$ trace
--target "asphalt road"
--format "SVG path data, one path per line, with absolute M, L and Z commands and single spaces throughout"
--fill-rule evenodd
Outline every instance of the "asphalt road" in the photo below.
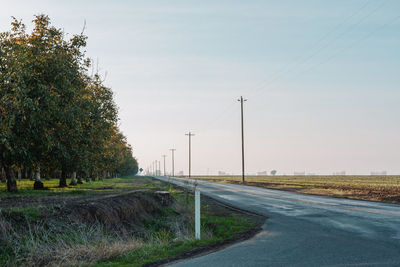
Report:
M 289 192 L 238 185 L 199 181 L 197 187 L 202 193 L 229 205 L 267 216 L 268 218 L 263 226 L 263 231 L 251 239 L 231 246 L 225 249 L 203 256 L 174 264 L 173 266 L 315 266 L 400 266 L 400 209 L 399 205 L 298 194 Z M 156 177 L 162 180 L 169 181 L 182 186 L 189 185 L 181 179 L 174 178 Z

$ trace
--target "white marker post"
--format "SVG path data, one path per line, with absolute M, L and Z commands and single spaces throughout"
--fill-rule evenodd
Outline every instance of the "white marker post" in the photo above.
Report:
M 197 191 L 196 189 L 195 194 L 195 237 L 196 239 L 200 239 L 200 191 Z

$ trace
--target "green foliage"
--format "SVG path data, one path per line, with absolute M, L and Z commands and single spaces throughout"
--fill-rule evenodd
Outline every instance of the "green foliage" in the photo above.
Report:
M 236 234 L 244 231 L 250 229 L 254 225 L 249 221 L 245 220 L 244 218 L 238 217 L 223 217 L 207 216 L 203 216 L 201 219 L 203 228 L 209 228 L 213 229 L 214 238 L 218 239 L 222 239 L 222 240 L 231 238 L 232 236 Z
M 90 77 L 87 71 L 92 62 L 84 54 L 87 37 L 82 33 L 68 39 L 63 31 L 52 26 L 49 17 L 45 15 L 37 15 L 33 21 L 35 26 L 32 32 L 28 33 L 23 23 L 13 18 L 11 31 L 0 33 L 0 167 L 5 167 L 8 181 L 8 190 L 15 192 L 17 188 L 14 171 L 23 168 L 28 168 L 39 174 L 45 172 L 47 176 L 61 172 L 61 179 L 65 180 L 67 173 L 77 172 L 82 175 L 95 177 L 115 175 L 136 174 L 138 168 L 136 159 L 132 155 L 132 149 L 117 126 L 118 114 L 112 90 L 104 85 L 98 73 Z M 59 184 L 65 186 L 65 181 Z

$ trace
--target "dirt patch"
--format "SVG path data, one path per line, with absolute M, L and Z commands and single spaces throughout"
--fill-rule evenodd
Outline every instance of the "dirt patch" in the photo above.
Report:
M 89 223 L 89 224 L 99 222 L 108 228 L 117 229 L 122 225 L 125 226 L 129 226 L 140 225 L 142 221 L 151 219 L 156 214 L 161 213 L 161 202 L 154 194 L 154 192 L 150 191 L 145 192 L 132 192 L 119 195 L 115 195 L 99 197 L 95 200 L 67 204 L 62 209 L 62 213 L 74 222 Z
M 94 192 L 86 195 L 62 195 L 54 193 L 54 194 L 43 195 L 33 196 L 8 196 L 0 197 L 0 208 L 21 207 L 33 206 L 35 207 L 39 206 L 58 205 L 64 205 L 75 202 L 79 201 L 83 201 L 88 200 L 86 201 L 94 200 L 100 197 L 110 194 L 110 192 L 101 192 L 97 193 Z

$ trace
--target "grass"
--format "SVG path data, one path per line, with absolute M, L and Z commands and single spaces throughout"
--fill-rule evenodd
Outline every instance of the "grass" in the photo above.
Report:
M 309 194 L 313 194 L 360 199 L 400 203 L 400 176 L 353 176 L 350 175 L 346 176 L 246 176 L 246 184 L 268 188 L 278 189 Z M 241 183 L 241 177 L 237 176 L 200 176 L 194 178 L 227 183 Z
M 31 218 L 36 219 L 40 217 L 40 214 L 39 207 L 13 207 L 4 211 L 9 214 L 11 216 L 14 214 L 19 214 L 27 216 Z
M 58 223 L 49 225 L 39 220 L 26 220 L 23 229 L 14 229 L 7 221 L 0 217 L 0 263 L 4 266 L 77 266 L 83 263 L 92 265 L 98 261 L 114 257 L 128 251 L 142 247 L 143 243 L 135 239 L 134 236 L 123 236 L 114 234 L 106 231 L 100 224 L 88 225 L 81 225 L 73 223 L 67 224 Z
M 175 258 L 181 256 L 188 251 L 201 247 L 205 247 L 223 242 L 232 238 L 236 235 L 251 229 L 255 226 L 253 223 L 240 217 L 227 217 L 207 216 L 209 215 L 201 217 L 202 225 L 202 230 L 206 232 L 212 232 L 207 236 L 209 237 L 198 240 L 193 238 L 175 241 L 168 234 L 168 238 L 159 238 L 155 241 L 151 242 L 139 249 L 124 254 L 120 256 L 105 262 L 99 263 L 94 266 L 102 267 L 125 266 L 142 266 L 145 264 L 151 263 L 170 258 Z
M 176 242 L 172 244 L 163 244 L 165 243 L 157 244 L 149 244 L 141 248 L 125 254 L 112 260 L 94 265 L 99 267 L 126 266 L 142 266 L 147 263 L 151 263 L 164 259 L 174 257 L 180 254 L 181 252 L 189 250 L 204 244 L 207 241 L 198 240 L 200 241 L 195 240 L 187 242 Z
M 54 179 L 42 180 L 44 186 L 48 188 L 48 190 L 33 190 L 34 181 L 28 180 L 21 180 L 17 181 L 18 193 L 10 193 L 6 191 L 6 183 L 0 183 L 0 197 L 5 196 L 36 196 L 54 194 L 70 194 L 75 195 L 92 193 L 97 191 L 110 190 L 121 190 L 132 189 L 149 188 L 153 188 L 156 186 L 151 184 L 145 184 L 144 177 L 132 176 L 126 176 L 128 177 L 118 178 L 106 179 L 94 181 L 84 182 L 75 186 L 70 186 L 62 188 L 59 187 L 59 179 Z M 135 178 L 135 182 L 142 181 L 142 183 L 137 183 L 134 188 L 132 182 Z
M 111 232 L 98 223 L 92 224 L 80 224 L 64 220 L 57 212 L 62 206 L 58 205 L 11 207 L 0 209 L 0 265 L 10 266 L 27 265 L 61 265 L 74 266 L 78 265 L 117 266 L 140 266 L 144 264 L 181 256 L 191 250 L 202 249 L 224 242 L 242 233 L 254 228 L 254 223 L 241 217 L 220 215 L 213 213 L 208 206 L 202 204 L 202 239 L 197 241 L 194 237 L 194 198 L 192 193 L 162 182 L 145 177 L 125 177 L 85 183 L 74 187 L 58 188 L 58 179 L 43 180 L 45 185 L 50 190 L 38 191 L 32 190 L 33 181 L 18 181 L 19 193 L 14 195 L 3 191 L 0 196 L 27 196 L 38 197 L 50 194 L 93 194 L 106 191 L 112 194 L 134 189 L 147 190 L 163 190 L 170 191 L 179 204 L 161 208 L 162 212 L 142 222 L 143 229 L 139 231 L 133 231 L 127 229 L 117 233 Z M 5 191 L 5 185 L 1 184 L 0 189 Z M 50 215 L 51 221 L 46 220 Z M 28 200 L 21 198 L 22 201 Z
M 221 216 L 210 212 L 208 205 L 202 205 L 201 227 L 202 231 L 202 238 L 198 240 L 194 238 L 194 218 L 191 217 L 185 233 L 178 236 L 176 231 L 171 231 L 171 217 L 166 216 L 158 218 L 157 220 L 146 224 L 148 232 L 150 232 L 151 236 L 145 246 L 107 261 L 99 263 L 95 266 L 101 267 L 110 266 L 139 266 L 171 258 L 178 258 L 189 251 L 201 247 L 207 247 L 221 243 L 231 239 L 240 234 L 254 228 L 255 223 L 245 218 L 233 216 Z M 159 189 L 170 191 L 176 200 L 184 207 L 185 211 L 180 210 L 181 213 L 187 213 L 193 217 L 194 203 L 194 198 L 192 194 L 186 190 L 180 190 L 168 184 L 153 180 Z M 179 213 L 169 207 L 165 207 L 164 212 L 169 215 L 175 216 Z
M 230 238 L 236 234 L 246 231 L 250 229 L 255 225 L 253 223 L 241 217 L 226 217 L 210 216 L 206 216 L 202 218 L 202 225 L 205 229 L 209 228 L 213 228 L 214 235 L 213 239 L 215 240 L 222 241 Z

